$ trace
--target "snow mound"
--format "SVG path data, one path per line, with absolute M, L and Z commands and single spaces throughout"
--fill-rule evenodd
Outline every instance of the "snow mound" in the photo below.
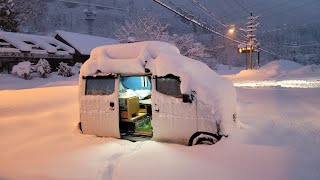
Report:
M 220 76 L 221 75 L 236 74 L 240 72 L 240 71 L 246 69 L 243 67 L 234 67 L 227 65 L 221 64 L 217 64 L 214 69 L 216 73 L 217 72 Z
M 278 61 L 273 61 L 261 67 L 259 70 L 269 71 L 270 70 L 275 70 L 279 72 L 284 71 L 295 70 L 300 68 L 303 67 L 301 64 L 291 61 L 287 60 L 276 60 Z
M 213 117 L 212 121 L 221 124 L 221 133 L 227 134 L 227 127 L 233 123 L 232 115 L 236 112 L 236 93 L 232 82 L 224 78 L 217 74 L 204 63 L 191 59 L 180 54 L 178 48 L 168 43 L 152 41 L 143 42 L 124 44 L 120 44 L 98 47 L 92 50 L 89 60 L 86 61 L 81 68 L 80 77 L 94 75 L 98 72 L 105 74 L 113 73 L 134 74 L 140 74 L 149 71 L 154 75 L 159 76 L 165 76 L 171 74 L 180 77 L 181 83 L 180 89 L 182 94 L 190 94 L 194 90 L 197 94 L 197 101 L 198 101 L 209 106 Z
M 313 65 L 303 66 L 300 64 L 292 61 L 284 60 L 276 60 L 278 61 L 273 61 L 263 66 L 259 69 L 251 70 L 244 70 L 240 71 L 240 73 L 234 75 L 230 75 L 224 76 L 231 79 L 236 80 L 273 80 L 294 79 L 299 79 L 307 77 L 309 78 L 311 77 L 315 77 L 315 78 L 320 76 L 320 66 L 316 65 Z

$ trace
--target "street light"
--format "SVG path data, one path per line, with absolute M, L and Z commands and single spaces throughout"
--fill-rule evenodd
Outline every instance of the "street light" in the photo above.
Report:
M 228 31 L 229 34 L 234 34 L 235 30 L 235 25 L 230 25 Z

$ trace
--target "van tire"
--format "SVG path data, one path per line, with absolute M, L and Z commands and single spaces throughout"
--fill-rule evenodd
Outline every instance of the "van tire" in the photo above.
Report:
M 221 135 L 211 133 L 207 132 L 196 132 L 196 133 L 192 135 L 189 141 L 188 145 L 190 146 L 202 144 L 208 145 L 212 145 L 218 142 L 222 137 Z

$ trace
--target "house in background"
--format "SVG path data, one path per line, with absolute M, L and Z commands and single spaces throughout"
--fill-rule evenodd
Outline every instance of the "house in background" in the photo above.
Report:
M 44 58 L 49 61 L 50 64 L 53 68 L 58 66 L 59 62 L 65 62 L 70 63 L 74 60 L 75 49 L 60 41 L 59 41 L 53 37 L 27 34 L 7 32 L 0 31 L 0 72 L 5 68 L 10 72 L 12 68 L 12 66 L 22 61 L 37 62 L 40 58 Z
M 75 53 L 73 57 L 74 62 L 85 62 L 90 57 L 90 53 L 95 47 L 107 45 L 118 44 L 120 43 L 116 40 L 109 38 L 102 37 L 83 34 L 70 32 L 65 31 L 57 30 L 54 35 L 54 38 L 74 48 L 75 49 Z

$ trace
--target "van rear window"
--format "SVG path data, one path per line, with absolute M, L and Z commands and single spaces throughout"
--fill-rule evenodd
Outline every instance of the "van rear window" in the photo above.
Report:
M 89 78 L 87 79 L 86 80 L 86 88 L 85 95 L 108 95 L 113 94 L 115 87 L 115 79 L 113 78 Z
M 182 98 L 182 96 L 180 88 L 181 81 L 180 81 L 179 77 L 172 75 L 166 75 L 168 76 L 161 77 L 157 77 L 156 80 L 156 90 L 161 93 L 171 96 L 179 98 Z

